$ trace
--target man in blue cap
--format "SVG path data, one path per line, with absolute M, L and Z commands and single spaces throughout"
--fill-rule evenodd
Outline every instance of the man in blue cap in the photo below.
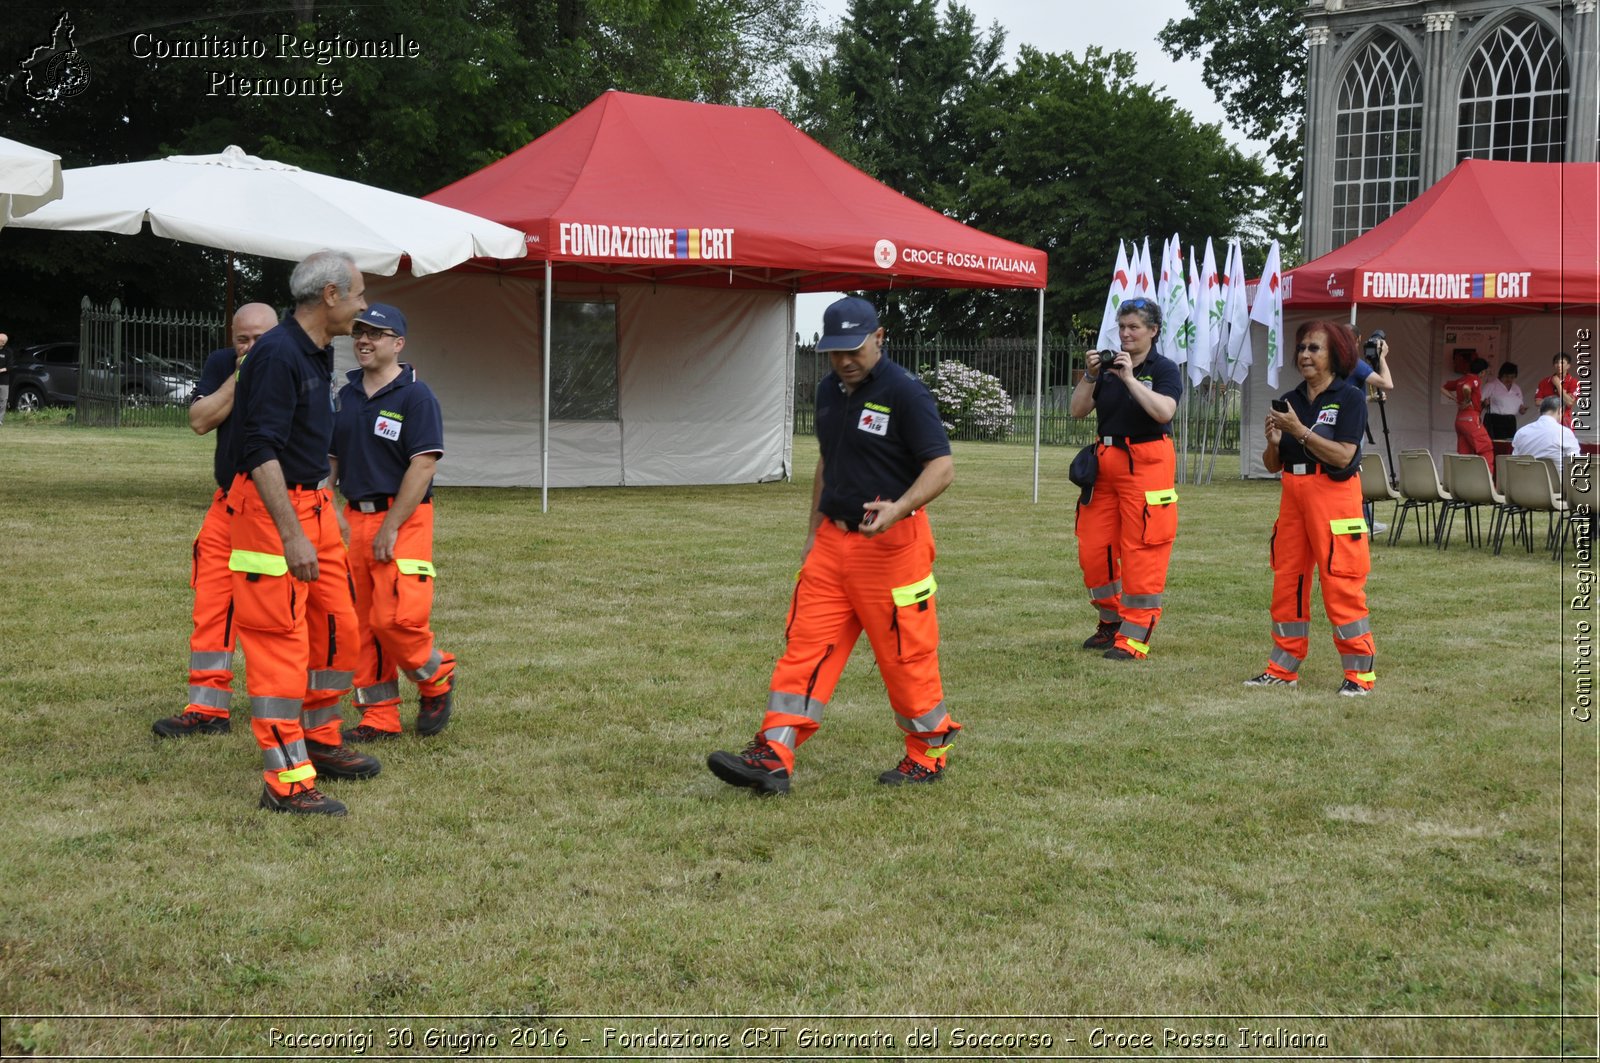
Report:
M 786 649 L 772 673 L 766 715 L 753 741 L 741 753 L 715 752 L 708 759 L 709 770 L 728 784 L 753 789 L 763 796 L 788 793 L 797 747 L 814 734 L 859 634 L 867 632 L 906 747 L 900 764 L 878 776 L 881 784 L 935 783 L 943 777 L 951 742 L 960 727 L 946 709 L 938 663 L 933 538 L 924 507 L 948 487 L 954 476 L 950 444 L 934 399 L 919 379 L 881 355 L 884 333 L 872 304 L 862 298 L 844 298 L 827 307 L 818 351 L 828 353 L 833 369 L 818 385 L 815 424 L 821 453 L 816 467 L 808 533 L 786 627 Z
M 398 360 L 406 345 L 407 323 L 404 314 L 392 305 L 373 303 L 357 317 L 351 332 L 358 366 L 339 393 L 331 449 L 332 478 L 348 501 L 339 521 L 347 539 L 359 627 L 359 656 L 354 677 L 354 701 L 363 713 L 358 725 L 342 732 L 347 743 L 393 739 L 401 734 L 399 670 L 418 686 L 420 702 L 415 728 L 422 737 L 442 732 L 451 717 L 456 659 L 438 649 L 429 623 L 434 590 L 432 482 L 437 462 L 444 452 L 440 405 L 428 385 L 419 380 L 413 366 Z

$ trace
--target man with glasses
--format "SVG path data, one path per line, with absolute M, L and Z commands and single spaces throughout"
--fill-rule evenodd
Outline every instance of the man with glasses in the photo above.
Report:
M 363 714 L 358 725 L 343 732 L 346 742 L 371 742 L 401 735 L 399 670 L 417 685 L 421 701 L 415 727 L 421 736 L 442 732 L 451 715 L 456 658 L 439 650 L 429 625 L 434 589 L 432 480 L 444 446 L 439 402 L 411 365 L 398 361 L 406 343 L 407 322 L 401 310 L 385 304 L 371 304 L 351 329 L 358 365 L 339 394 L 331 452 L 333 481 L 348 501 L 339 521 L 346 535 L 360 627 L 360 650 L 354 682 L 355 702 Z

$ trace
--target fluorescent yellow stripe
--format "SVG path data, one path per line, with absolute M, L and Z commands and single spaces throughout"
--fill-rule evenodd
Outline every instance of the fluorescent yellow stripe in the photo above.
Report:
M 396 558 L 395 563 L 401 573 L 407 575 L 423 575 L 431 577 L 436 575 L 435 569 L 432 563 L 424 560 Z
M 946 745 L 927 749 L 924 754 L 934 760 L 945 758 L 952 747 L 953 743 L 947 743 Z
M 288 566 L 284 556 L 236 549 L 231 552 L 229 566 L 231 571 L 273 576 L 281 576 L 287 574 Z
M 286 785 L 311 779 L 315 777 L 315 769 L 313 765 L 307 764 L 302 767 L 278 772 L 278 781 Z
M 1368 532 L 1368 527 L 1364 518 L 1355 518 L 1351 519 L 1335 519 L 1329 521 L 1333 535 L 1345 535 L 1364 534 Z
M 913 605 L 932 597 L 937 589 L 937 584 L 932 574 L 919 582 L 892 589 L 893 601 L 897 607 L 904 607 Z
M 1360 680 L 1368 682 L 1375 682 L 1375 672 L 1368 671 L 1370 672 L 1358 673 L 1355 675 Z
M 1150 648 L 1148 644 L 1130 639 L 1126 639 L 1127 645 L 1138 652 L 1148 655 Z
M 1148 505 L 1165 505 L 1175 503 L 1178 499 L 1177 491 L 1173 488 L 1162 490 L 1145 492 L 1146 501 Z

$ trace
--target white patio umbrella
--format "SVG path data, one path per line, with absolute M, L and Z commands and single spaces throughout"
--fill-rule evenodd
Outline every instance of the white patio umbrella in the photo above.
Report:
M 0 136 L 0 225 L 34 211 L 62 196 L 62 175 L 59 156 Z
M 19 227 L 133 234 L 147 221 L 154 235 L 226 250 L 294 261 L 324 247 L 350 253 L 362 271 L 389 276 L 397 272 L 402 256 L 409 256 L 414 276 L 440 272 L 473 257 L 516 259 L 527 253 L 523 233 L 472 214 L 366 185 L 251 156 L 234 145 L 217 154 L 64 170 L 62 199 L 13 222 Z

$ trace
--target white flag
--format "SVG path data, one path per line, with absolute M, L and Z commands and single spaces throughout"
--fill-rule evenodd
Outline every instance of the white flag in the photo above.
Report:
M 1129 297 L 1131 284 L 1129 263 L 1126 251 L 1120 238 L 1118 254 L 1096 345 L 1097 350 L 1119 350 L 1121 346 L 1117 320 L 1117 311 L 1121 302 Z
M 1283 301 L 1280 244 L 1275 239 L 1270 247 L 1261 275 L 1250 316 L 1251 320 L 1263 324 L 1267 329 L 1267 381 L 1270 389 L 1278 388 L 1279 372 L 1282 364 L 1285 339 L 1283 328 Z
M 1234 240 L 1229 243 L 1227 269 L 1224 279 L 1225 300 L 1224 304 L 1226 379 L 1242 383 L 1247 377 L 1253 355 L 1249 341 L 1250 321 L 1247 305 L 1247 296 L 1241 246 Z
M 1188 287 L 1184 276 L 1181 243 L 1176 233 L 1164 246 L 1158 290 L 1158 301 L 1162 308 L 1164 323 L 1160 343 L 1160 354 L 1181 365 L 1188 360 L 1189 345 L 1193 335 L 1193 327 L 1190 321 L 1190 303 Z
M 1156 298 L 1153 269 L 1148 237 L 1143 242 L 1137 261 L 1133 263 L 1134 272 L 1132 295 Z
M 1192 384 L 1197 386 L 1213 372 L 1222 335 L 1223 295 L 1212 243 L 1208 237 L 1201 269 L 1197 278 L 1197 292 L 1191 313 L 1195 328 L 1195 338 L 1190 350 L 1189 377 Z

